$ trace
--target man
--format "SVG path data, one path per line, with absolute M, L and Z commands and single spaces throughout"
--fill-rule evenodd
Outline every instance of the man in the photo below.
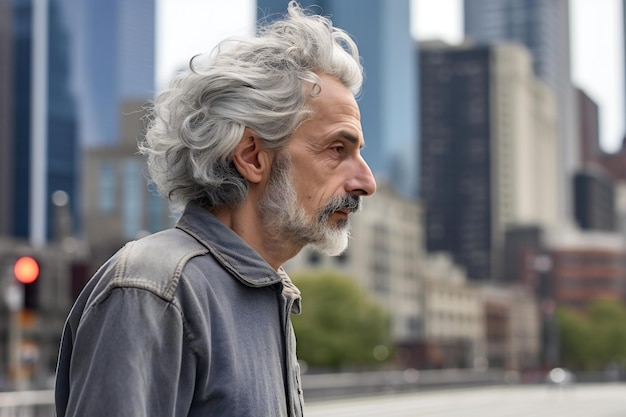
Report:
M 56 399 L 57 416 L 150 416 L 223 416 L 250 417 L 302 416 L 303 401 L 290 312 L 299 313 L 301 297 L 281 266 L 308 244 L 327 254 L 341 254 L 348 242 L 348 215 L 359 209 L 361 197 L 374 194 L 376 186 L 370 169 L 359 154 L 364 143 L 355 96 L 363 82 L 357 47 L 345 32 L 335 28 L 325 17 L 307 15 L 292 1 L 286 17 L 263 28 L 255 38 L 222 43 L 204 66 L 192 61 L 191 71 L 179 75 L 155 101 L 151 122 L 140 150 L 147 155 L 151 178 L 176 209 L 185 209 L 176 227 L 128 244 L 102 266 L 77 300 L 65 326 L 57 372 Z

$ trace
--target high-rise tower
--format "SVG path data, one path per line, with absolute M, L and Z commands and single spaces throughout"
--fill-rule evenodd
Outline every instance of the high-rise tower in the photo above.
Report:
M 420 44 L 421 117 L 423 137 L 421 144 L 421 186 L 425 211 L 426 248 L 432 252 L 447 252 L 452 254 L 455 261 L 466 269 L 469 279 L 489 280 L 501 277 L 506 232 L 511 228 L 523 226 L 553 226 L 558 220 L 556 199 L 557 173 L 553 162 L 556 157 L 556 118 L 553 94 L 532 73 L 530 56 L 526 48 L 518 45 L 466 46 L 453 47 L 440 44 Z
M 75 46 L 76 84 L 80 106 L 79 110 L 81 143 L 89 147 L 98 146 L 111 146 L 121 143 L 120 114 L 124 103 L 130 101 L 147 100 L 153 98 L 155 87 L 155 0 L 67 0 L 73 3 L 72 17 L 75 24 L 73 30 Z
M 51 232 L 52 203 L 51 196 L 57 189 L 66 192 L 72 204 L 72 213 L 77 214 L 78 145 L 76 131 L 77 122 L 75 98 L 71 90 L 71 57 L 68 27 L 67 3 L 62 0 L 14 0 L 12 4 L 13 33 L 12 74 L 12 103 L 10 111 L 13 121 L 13 128 L 10 137 L 13 166 L 11 174 L 12 198 L 1 203 L 13 206 L 5 208 L 12 216 L 10 235 L 28 238 L 35 244 L 43 244 Z
M 559 166 L 559 195 L 560 210 L 564 219 L 571 221 L 573 212 L 572 181 L 574 173 L 579 166 L 579 151 L 576 118 L 575 92 L 571 79 L 569 13 L 569 0 L 464 0 L 464 17 L 465 33 L 468 38 L 479 43 L 515 42 L 526 46 L 531 52 L 534 72 L 554 93 L 556 100 L 559 124 L 559 157 L 556 162 Z
M 13 60 L 13 46 L 12 15 L 10 5 L 10 0 L 0 0 L 0 235 L 9 234 L 12 228 L 12 217 L 13 207 L 10 203 L 13 193 L 13 144 L 12 137 L 13 133 L 12 86 Z

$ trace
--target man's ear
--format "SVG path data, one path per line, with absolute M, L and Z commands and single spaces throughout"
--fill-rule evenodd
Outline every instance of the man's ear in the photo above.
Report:
M 233 161 L 240 174 L 252 184 L 261 182 L 269 171 L 271 163 L 271 159 L 269 153 L 262 145 L 258 134 L 249 128 L 245 128 L 243 135 L 233 154 Z

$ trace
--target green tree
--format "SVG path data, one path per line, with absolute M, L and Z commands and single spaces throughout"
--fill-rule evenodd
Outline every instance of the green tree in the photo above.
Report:
M 595 349 L 594 353 L 600 366 L 603 367 L 611 363 L 619 363 L 626 364 L 626 328 L 624 324 L 626 321 L 626 309 L 623 304 L 612 300 L 603 299 L 599 299 L 592 302 L 588 309 L 588 313 L 589 319 L 593 326 L 593 331 L 592 336 L 597 343 L 594 343 Z
M 617 364 L 626 365 L 626 318 L 626 307 L 617 301 L 604 299 L 599 299 L 592 302 L 584 313 L 577 312 L 569 308 L 561 307 L 557 310 L 557 317 L 560 335 L 561 355 L 561 361 L 564 365 L 575 369 L 598 370 L 604 369 L 608 364 Z
M 556 313 L 560 339 L 560 359 L 562 364 L 567 367 L 575 369 L 584 369 L 589 367 L 589 362 L 593 357 L 591 330 L 587 317 L 567 307 L 559 307 Z
M 383 362 L 385 358 L 380 352 L 390 351 L 389 315 L 350 278 L 331 271 L 321 271 L 309 273 L 294 274 L 292 279 L 302 292 L 303 304 L 302 315 L 292 317 L 297 339 L 297 347 L 299 359 L 305 361 L 309 366 L 337 370 L 344 368 L 370 366 Z M 377 359 L 374 352 L 378 352 Z

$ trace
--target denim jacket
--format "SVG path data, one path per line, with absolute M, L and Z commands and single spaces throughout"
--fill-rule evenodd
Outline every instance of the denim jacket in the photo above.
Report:
M 300 293 L 282 269 L 277 272 L 235 233 L 206 210 L 190 203 L 175 228 L 129 243 L 101 267 L 78 298 L 66 322 L 60 349 L 55 393 L 57 416 L 122 417 L 196 416 L 245 417 L 300 417 L 303 411 L 303 401 L 290 314 L 300 312 Z

